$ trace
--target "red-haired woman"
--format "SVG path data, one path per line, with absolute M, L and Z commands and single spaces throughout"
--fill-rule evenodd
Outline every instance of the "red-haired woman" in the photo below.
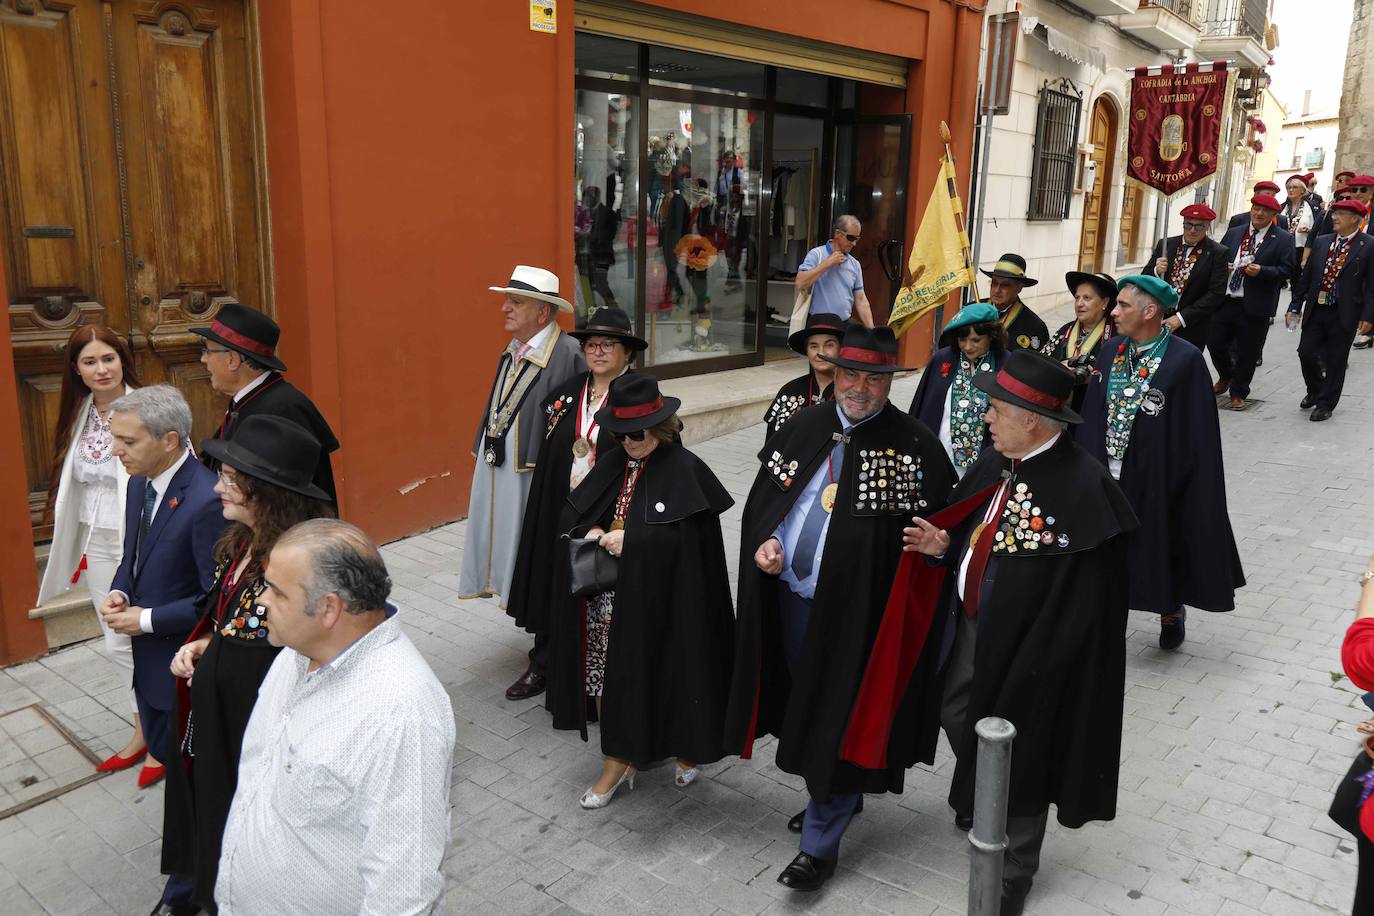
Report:
M 49 481 L 49 507 L 53 520 L 53 534 L 48 561 L 37 600 L 40 606 L 83 583 L 95 608 L 103 603 L 122 557 L 124 508 L 128 475 L 113 454 L 109 418 L 110 404 L 138 385 L 131 354 L 125 341 L 107 327 L 87 324 L 76 329 L 68 339 Z M 103 772 L 131 767 L 145 757 L 146 747 L 132 690 L 133 664 L 130 637 L 112 632 L 98 615 L 105 647 L 129 693 L 135 731 L 122 750 L 97 767 Z

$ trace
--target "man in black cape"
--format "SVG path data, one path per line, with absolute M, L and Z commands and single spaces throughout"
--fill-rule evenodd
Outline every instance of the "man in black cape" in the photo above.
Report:
M 275 354 L 281 330 L 271 317 L 235 302 L 222 307 L 208 328 L 193 328 L 192 332 L 206 339 L 201 358 L 210 374 L 212 387 L 219 393 L 230 397 L 230 402 L 213 438 L 228 441 L 236 428 L 247 416 L 268 415 L 290 420 L 310 432 L 321 445 L 313 483 L 327 494 L 331 502 L 338 503 L 330 456 L 340 446 L 328 423 L 310 399 L 283 378 L 286 365 Z M 221 462 L 204 454 L 201 459 L 211 470 L 218 471 Z
M 1179 337 L 1187 340 L 1200 350 L 1206 346 L 1215 312 L 1220 305 L 1226 289 L 1229 255 L 1226 249 L 1207 235 L 1218 214 L 1204 203 L 1193 203 L 1181 210 L 1183 232 L 1156 244 L 1151 258 L 1149 271 L 1170 284 L 1179 295 L 1178 311 L 1168 319 L 1169 328 Z
M 1083 405 L 1083 421 L 1077 432 L 1078 443 L 1111 470 L 1141 521 L 1140 529 L 1129 538 L 1130 608 L 1161 614 L 1160 647 L 1171 651 L 1185 640 L 1186 605 L 1216 612 L 1234 610 L 1234 591 L 1245 583 L 1227 508 L 1219 420 L 1209 372 L 1200 352 L 1186 341 L 1172 337 L 1161 321 L 1178 302 L 1173 288 L 1158 278 L 1135 274 L 1121 279 L 1113 316 L 1119 334 L 1102 345 Z
M 894 714 L 900 723 L 882 747 L 884 760 L 865 768 L 841 757 L 855 699 L 901 553 L 901 531 L 912 512 L 926 513 L 943 505 L 955 477 L 942 445 L 931 431 L 888 401 L 898 346 L 890 328 L 848 327 L 836 357 L 836 401 L 803 409 L 768 441 L 743 514 L 734 674 L 726 722 L 725 751 L 749 758 L 757 735 L 777 735 L 776 765 L 784 771 L 804 777 L 812 801 L 789 827 L 801 833 L 800 852 L 777 880 L 795 890 L 816 890 L 834 873 L 841 837 L 866 792 L 901 791 L 905 770 L 916 761 L 933 761 L 935 732 L 921 723 L 935 723 L 938 694 L 932 689 L 933 667 L 914 677 L 898 711 L 882 719 L 890 727 Z
M 993 442 L 952 493 L 950 508 L 905 530 L 906 550 L 879 639 L 902 624 L 908 629 L 933 602 L 937 608 L 924 646 L 938 646 L 944 684 L 941 720 L 957 759 L 949 799 L 960 827 L 971 827 L 978 721 L 990 715 L 1007 719 L 1017 728 L 1011 765 L 1001 916 L 1020 914 L 1036 871 L 1051 802 L 1062 825 L 1075 829 L 1090 820 L 1111 820 L 1115 813 L 1124 697 L 1126 600 L 1124 533 L 1136 527 L 1136 518 L 1116 483 L 1064 430 L 1079 419 L 1068 405 L 1075 386 L 1074 373 L 1044 354 L 1017 351 L 998 372 L 977 375 L 972 382 L 991 396 L 986 417 Z M 860 698 L 883 693 L 874 686 L 893 664 L 874 653 Z
M 1026 275 L 1026 258 L 1014 253 L 1005 253 L 996 263 L 991 271 L 981 270 L 990 280 L 990 290 L 988 299 L 997 309 L 1008 338 L 1007 350 L 1026 349 L 1039 350 L 1050 338 L 1047 326 L 1041 318 L 1021 301 L 1020 294 L 1023 289 L 1039 284 L 1037 280 Z

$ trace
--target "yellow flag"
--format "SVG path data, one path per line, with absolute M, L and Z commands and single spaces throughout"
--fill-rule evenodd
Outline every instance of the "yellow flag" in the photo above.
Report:
M 895 300 L 888 324 L 898 337 L 924 315 L 942 305 L 953 290 L 976 283 L 973 271 L 966 261 L 964 252 L 969 244 L 967 236 L 958 226 L 956 214 L 962 211 L 962 206 L 954 190 L 955 173 L 953 164 L 948 157 L 942 157 L 940 174 L 930 197 L 909 258 L 910 283 L 900 290 Z

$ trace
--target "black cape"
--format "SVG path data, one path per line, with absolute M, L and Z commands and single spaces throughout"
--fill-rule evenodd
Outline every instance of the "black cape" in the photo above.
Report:
M 1137 413 L 1119 481 L 1141 522 L 1139 530 L 1129 537 L 1130 608 L 1172 614 L 1180 604 L 1211 611 L 1234 610 L 1234 591 L 1246 584 L 1227 510 L 1222 449 L 1217 408 L 1210 375 L 1200 351 L 1185 340 L 1173 338 L 1150 384 L 1163 395 L 1163 405 L 1153 417 L 1142 410 Z M 1112 360 L 1128 339 L 1120 335 L 1104 343 L 1097 359 L 1098 373 L 1090 381 L 1077 434 L 1078 442 L 1093 456 L 1106 465 L 1107 382 Z
M 779 578 L 759 572 L 752 557 L 758 548 L 777 528 L 828 455 L 842 426 L 833 403 L 804 409 L 763 447 L 761 467 L 745 506 L 742 525 L 735 663 L 726 728 L 726 752 L 748 758 L 757 735 L 772 734 L 779 738 L 775 763 L 784 771 L 803 776 L 812 796 L 823 800 L 833 793 L 901 791 L 906 769 L 916 761 L 933 761 L 936 738 L 928 725 L 938 722 L 939 689 L 934 689 L 935 664 L 924 665 L 903 696 L 882 767 L 863 768 L 840 760 L 840 750 L 901 554 L 902 530 L 914 514 L 924 515 L 943 506 L 954 481 L 954 471 L 941 443 L 925 426 L 890 403 L 876 416 L 855 428 L 846 450 L 796 678 L 790 674 L 782 649 L 778 605 Z M 915 485 L 909 496 L 876 503 L 858 501 L 860 474 Z
M 678 444 L 661 444 L 649 455 L 629 505 L 608 642 L 600 721 L 603 754 L 640 764 L 676 756 L 697 764 L 714 762 L 724 756 L 721 739 L 733 644 L 734 619 L 719 515 L 734 502 L 704 462 Z M 585 601 L 568 597 L 568 562 L 560 557 L 554 579 L 555 594 L 561 596 L 550 618 L 551 647 L 546 701 L 555 728 L 579 730 L 586 740 L 586 721 L 595 711 L 585 692 Z M 585 480 L 569 497 L 565 528 L 581 534 L 594 525 L 608 528 L 624 478 L 628 455 L 619 447 L 603 455 Z
M 1025 349 L 1038 350 L 1042 348 L 1049 338 L 1048 328 L 1042 319 L 1027 306 L 1022 303 L 1021 311 L 1010 325 L 1006 326 L 1008 350 L 1017 349 Z
M 944 412 L 953 378 L 960 355 L 957 346 L 946 346 L 936 352 L 923 372 L 908 412 L 919 420 L 938 437 L 943 424 Z M 1000 369 L 1005 360 L 1005 352 L 993 354 L 994 371 Z M 990 433 L 985 432 L 984 447 L 990 446 Z
M 1010 784 L 1009 813 L 1014 816 L 1034 815 L 1055 803 L 1059 822 L 1067 827 L 1114 818 L 1123 716 L 1127 606 L 1125 533 L 1138 525 L 1130 505 L 1107 471 L 1065 435 L 1045 452 L 1019 464 L 1011 487 L 1038 511 L 1043 527 L 1023 529 L 1040 534 L 1036 549 L 1026 549 L 1026 540 L 1013 538 L 1017 551 L 993 549 L 981 588 L 973 678 L 963 735 L 949 736 L 958 757 L 948 800 L 957 812 L 972 812 L 977 739 L 973 728 L 982 717 L 999 716 L 1016 725 Z M 974 526 L 981 520 L 992 492 L 987 492 L 961 524 L 949 529 L 951 541 L 940 607 L 944 609 L 941 656 L 948 656 L 954 639 L 954 615 L 965 613 L 956 592 L 957 572 Z M 950 500 L 956 504 L 998 484 L 1013 463 L 989 449 L 962 479 Z M 997 528 L 1008 532 L 1022 519 L 1007 508 Z M 923 565 L 918 554 L 908 554 L 913 570 Z
M 505 613 L 531 634 L 544 632 L 554 599 L 553 592 L 559 536 L 568 530 L 560 527 L 570 489 L 573 443 L 577 436 L 578 406 L 591 372 L 582 372 L 572 376 L 556 387 L 539 407 L 545 417 L 544 440 L 538 452 L 520 532 L 520 540 Z M 618 446 L 614 436 L 598 427 L 596 456 L 605 455 Z
M 287 419 L 308 430 L 322 445 L 313 482 L 328 495 L 331 502 L 337 503 L 336 489 L 331 464 L 330 454 L 339 448 L 339 443 L 328 423 L 310 399 L 284 379 L 279 373 L 272 372 L 263 384 L 245 397 L 245 403 L 230 418 L 226 418 L 222 427 L 213 438 L 224 440 L 231 439 L 236 426 L 250 415 L 270 415 Z M 219 471 L 220 462 L 208 455 L 201 455 L 201 461 L 212 470 Z
M 1060 362 L 1067 362 L 1070 358 L 1068 349 L 1070 333 L 1077 322 L 1075 318 L 1062 326 L 1052 336 L 1049 342 L 1042 348 L 1042 352 Z M 1072 410 L 1079 411 L 1086 393 L 1087 384 L 1084 382 L 1075 386 L 1070 403 Z M 1078 364 L 1090 370 L 1095 367 L 1098 354 L 1100 350 L 1100 346 L 1080 355 Z M 1113 336 L 1114 330 L 1110 314 L 1105 319 L 1106 323 L 1101 340 L 1103 342 Z
M 813 371 L 809 369 L 806 374 L 788 382 L 781 387 L 765 414 L 765 441 L 777 432 L 783 424 L 803 408 L 833 399 L 833 382 L 822 388 Z

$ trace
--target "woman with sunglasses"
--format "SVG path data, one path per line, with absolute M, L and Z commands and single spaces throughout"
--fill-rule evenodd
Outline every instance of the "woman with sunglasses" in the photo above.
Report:
M 999 370 L 1006 356 L 1007 336 L 996 309 L 990 302 L 968 304 L 944 327 L 939 341 L 941 346 L 923 372 L 909 412 L 937 434 L 960 477 L 975 463 L 989 438 L 983 417 L 988 407 L 987 395 L 971 383 L 975 375 Z
M 1076 374 L 1077 382 L 1071 403 L 1075 411 L 1081 406 L 1101 343 L 1115 334 L 1110 316 L 1116 302 L 1117 284 L 1110 274 L 1069 271 L 1065 276 L 1068 290 L 1074 297 L 1075 318 L 1061 327 L 1041 351 L 1061 362 Z
M 765 442 L 769 439 L 798 411 L 833 398 L 833 384 L 836 366 L 823 358 L 838 355 L 844 322 L 838 316 L 830 313 L 813 313 L 808 316 L 804 327 L 788 337 L 789 347 L 807 358 L 809 369 L 807 373 L 784 384 L 779 390 L 765 415 Z
M 509 700 L 523 700 L 544 691 L 548 658 L 548 624 L 550 609 L 556 602 L 553 582 L 556 565 L 549 561 L 558 549 L 559 536 L 568 529 L 559 525 L 569 494 L 590 473 L 598 458 L 616 448 L 615 439 L 597 423 L 597 413 L 605 404 L 611 382 L 627 372 L 636 354 L 647 348 L 647 342 L 632 333 L 629 315 L 615 306 L 596 309 L 583 328 L 569 332 L 581 345 L 589 370 L 572 376 L 557 386 L 541 406 L 547 423 L 531 480 L 506 612 L 517 624 L 535 636 L 528 671 L 505 692 Z
M 699 776 L 699 766 L 721 759 L 724 717 L 732 665 L 734 617 L 719 515 L 734 503 L 708 466 L 679 443 L 678 399 L 662 396 L 653 377 L 633 373 L 613 381 L 607 403 L 595 417 L 622 445 L 600 459 L 583 483 L 571 493 L 565 521 L 573 535 L 594 538 L 618 563 L 615 589 L 584 599 L 569 598 L 567 561 L 556 563 L 560 605 L 551 619 L 552 641 L 547 703 L 556 729 L 578 729 L 586 741 L 588 719 L 599 719 L 603 767 L 579 801 L 584 810 L 605 807 L 622 784 L 631 785 L 640 766 L 674 757 L 676 786 L 687 787 Z
M 179 750 L 168 763 L 168 784 L 164 814 L 162 871 L 170 876 L 162 901 L 171 909 L 198 906 L 215 913 L 214 891 L 224 829 L 239 775 L 238 766 L 244 733 L 262 681 L 280 650 L 268 642 L 266 611 L 257 602 L 266 587 L 264 563 L 279 536 L 300 521 L 335 515 L 329 495 L 313 482 L 321 453 L 321 443 L 306 428 L 276 415 L 250 415 L 234 427 L 230 440 L 208 439 L 201 443 L 202 452 L 221 463 L 216 489 L 230 524 L 215 546 L 215 581 L 203 600 L 204 617 L 172 660 L 171 671 L 178 679 Z

